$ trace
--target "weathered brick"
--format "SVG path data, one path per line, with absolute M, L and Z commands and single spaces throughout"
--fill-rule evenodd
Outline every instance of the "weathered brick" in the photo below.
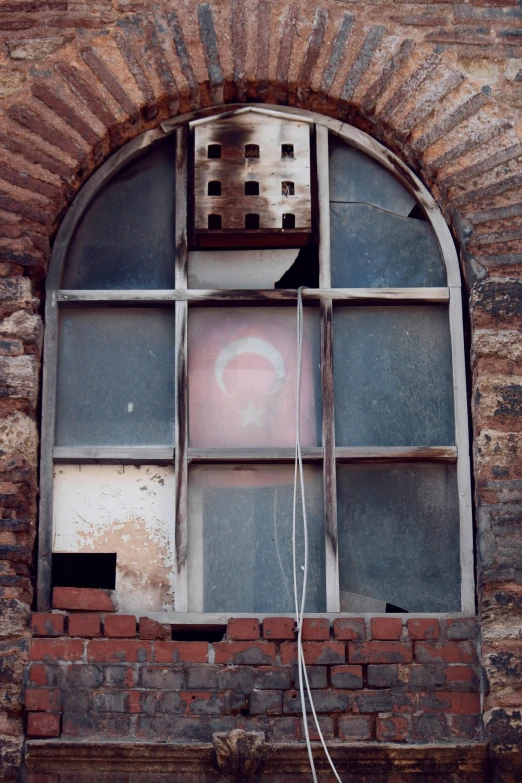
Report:
M 67 666 L 66 675 L 66 679 L 67 687 L 72 689 L 83 688 L 97 688 L 101 686 L 104 680 L 104 668 L 101 666 L 97 666 L 86 664 L 76 664 Z
M 370 620 L 372 638 L 376 640 L 398 640 L 401 638 L 402 628 L 402 620 L 399 618 L 391 618 L 377 617 Z
M 33 636 L 62 636 L 64 633 L 64 615 L 47 613 L 36 613 L 32 615 L 32 630 Z
M 139 638 L 143 640 L 153 640 L 157 639 L 166 641 L 171 639 L 172 633 L 171 627 L 168 625 L 162 624 L 148 617 L 139 617 Z
M 285 690 L 291 688 L 291 673 L 289 667 L 261 666 L 255 670 L 255 690 L 276 689 Z
M 134 615 L 121 615 L 116 614 L 112 615 L 106 615 L 104 623 L 104 636 L 111 638 L 134 638 L 136 635 L 136 619 Z
M 345 644 L 338 641 L 328 641 L 326 642 L 303 642 L 303 649 L 304 660 L 307 665 L 320 665 L 341 664 L 345 662 L 346 658 Z M 281 662 L 284 664 L 297 663 L 298 658 L 297 645 L 289 642 L 283 642 L 280 648 Z
M 104 682 L 105 686 L 111 688 L 132 688 L 135 683 L 135 672 L 132 666 L 107 664 L 103 665 Z
M 412 648 L 410 644 L 403 643 L 395 641 L 371 641 L 367 642 L 349 642 L 349 661 L 352 663 L 370 663 L 377 664 L 400 663 L 411 663 L 413 659 Z
M 343 666 L 335 666 L 331 668 L 331 683 L 334 688 L 359 689 L 363 687 L 363 673 L 362 666 L 352 666 L 347 665 Z
M 413 618 L 407 620 L 407 627 L 411 640 L 429 640 L 438 639 L 440 634 L 440 622 L 436 619 L 429 619 Z
M 367 690 L 354 694 L 353 700 L 354 704 L 354 712 L 370 713 L 377 712 L 392 712 L 394 704 L 392 697 L 389 691 L 371 691 Z
M 255 670 L 246 666 L 228 666 L 218 672 L 218 690 L 235 690 L 247 694 L 253 690 L 254 686 L 254 678 Z
M 333 718 L 321 714 L 317 719 L 324 740 L 333 740 L 335 735 L 335 726 Z M 314 742 L 320 741 L 320 737 L 315 720 L 311 714 L 307 718 L 307 723 L 310 740 Z M 301 737 L 305 738 L 304 725 L 302 718 L 299 722 L 299 728 Z
M 259 620 L 252 618 L 232 618 L 228 620 L 227 629 L 227 636 L 229 640 L 258 640 L 260 637 L 260 631 Z
M 140 666 L 139 681 L 140 687 L 150 689 L 173 690 L 178 690 L 182 688 L 184 674 L 181 668 L 153 666 Z
M 413 732 L 415 737 L 425 740 L 436 740 L 446 737 L 448 732 L 447 719 L 445 715 L 441 714 L 431 714 L 426 713 L 422 714 L 414 715 L 412 719 L 413 723 Z
M 79 637 L 97 637 L 101 635 L 101 623 L 100 616 L 96 614 L 87 613 L 83 614 L 71 614 L 69 617 L 69 635 Z
M 30 654 L 31 660 L 40 661 L 54 660 L 69 661 L 80 660 L 83 654 L 84 643 L 80 640 L 56 639 L 36 639 L 32 642 Z
M 328 619 L 324 618 L 306 618 L 303 620 L 302 633 L 302 637 L 303 641 L 323 640 L 328 640 L 330 637 L 330 623 Z
M 471 640 L 475 639 L 477 630 L 477 624 L 475 618 L 455 618 L 446 620 L 446 630 L 448 639 L 453 640 Z
M 111 598 L 105 591 L 97 588 L 86 588 L 54 587 L 52 603 L 54 609 L 65 609 L 75 611 L 90 611 L 113 612 L 114 608 Z
M 346 712 L 350 710 L 351 704 L 351 694 L 346 691 L 329 689 L 323 690 L 319 689 L 312 692 L 314 707 L 317 713 L 327 713 Z M 295 714 L 301 712 L 301 700 L 299 690 L 290 690 L 283 693 L 283 709 L 285 713 Z M 311 710 L 308 699 L 305 691 L 305 700 L 307 713 Z
M 430 712 L 444 712 L 450 714 L 472 714 L 480 712 L 480 697 L 478 693 L 456 692 L 443 692 L 437 691 L 421 697 L 420 706 L 423 711 Z
M 378 741 L 391 742 L 399 742 L 407 740 L 410 734 L 410 726 L 408 718 L 401 716 L 396 716 L 392 717 L 377 717 L 376 722 L 376 737 Z
M 87 642 L 87 662 L 112 662 L 116 663 L 131 662 L 148 662 L 151 658 L 151 647 L 150 643 L 146 641 L 124 640 L 95 639 Z
M 213 647 L 215 655 L 215 662 L 228 665 L 241 664 L 251 665 L 260 664 L 268 664 L 275 661 L 276 649 L 274 644 L 266 641 L 252 642 L 247 641 L 243 642 L 220 642 L 214 643 Z
M 469 642 L 452 642 L 444 644 L 433 644 L 422 642 L 415 642 L 415 660 L 421 663 L 464 663 L 468 664 L 476 661 L 476 653 L 473 645 Z
M 206 663 L 208 659 L 208 643 L 204 642 L 158 641 L 154 643 L 154 663 L 173 663 L 183 662 Z
M 372 739 L 372 725 L 370 717 L 358 715 L 342 716 L 339 719 L 339 738 L 344 741 L 360 741 Z
M 392 687 L 396 685 L 398 681 L 398 666 L 395 664 L 384 664 L 378 665 L 370 664 L 367 670 L 368 686 L 371 688 L 383 688 Z
M 55 738 L 60 736 L 60 715 L 55 713 L 45 712 L 41 713 L 36 712 L 28 714 L 27 733 L 30 738 Z
M 206 666 L 190 666 L 186 667 L 186 678 L 187 688 L 193 690 L 200 690 L 211 691 L 217 689 L 217 667 L 208 665 Z
M 283 712 L 282 703 L 283 695 L 281 690 L 254 690 L 250 696 L 250 711 L 252 715 L 265 714 L 279 714 Z
M 27 688 L 25 695 L 25 706 L 28 711 L 45 712 L 59 712 L 61 707 L 61 695 L 59 689 L 43 688 Z
M 340 640 L 353 641 L 363 641 L 366 637 L 365 622 L 363 618 L 338 618 L 334 620 L 333 627 L 333 632 L 335 637 Z
M 328 679 L 327 673 L 329 669 L 325 666 L 306 666 L 306 671 L 309 687 L 315 689 L 322 689 L 327 687 Z M 299 686 L 299 679 L 298 666 L 294 664 L 291 668 L 291 679 L 296 690 Z
M 263 623 L 263 638 L 268 640 L 272 639 L 291 640 L 295 638 L 295 619 L 291 618 L 275 617 L 270 618 L 264 618 Z

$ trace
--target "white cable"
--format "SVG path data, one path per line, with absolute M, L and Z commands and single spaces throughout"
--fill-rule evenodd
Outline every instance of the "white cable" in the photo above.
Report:
M 308 531 L 305 498 L 305 492 L 303 468 L 300 438 L 300 415 L 302 360 L 303 322 L 302 287 L 299 287 L 297 293 L 297 382 L 296 405 L 296 450 L 294 478 L 292 541 L 294 592 L 296 620 L 298 631 L 297 643 L 298 655 L 298 668 L 299 686 L 306 744 L 313 780 L 317 783 L 317 777 L 309 734 L 303 685 L 304 681 L 313 717 L 321 743 L 331 768 L 338 782 L 342 782 L 328 751 L 314 706 L 305 663 L 302 642 L 302 629 L 305 606 L 308 572 Z M 297 476 L 299 472 L 303 521 L 304 555 L 303 583 L 300 611 L 297 586 L 296 538 Z

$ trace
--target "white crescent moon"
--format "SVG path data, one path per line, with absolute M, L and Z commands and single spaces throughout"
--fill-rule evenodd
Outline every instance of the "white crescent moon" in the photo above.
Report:
M 273 366 L 275 371 L 276 377 L 274 384 L 269 393 L 271 394 L 275 393 L 281 384 L 285 375 L 285 368 L 283 358 L 278 350 L 270 343 L 262 339 L 253 337 L 245 337 L 231 343 L 221 350 L 216 359 L 214 370 L 216 380 L 221 390 L 228 396 L 232 396 L 226 388 L 223 378 L 225 369 L 229 362 L 236 357 L 246 353 L 252 353 L 260 355 L 266 358 Z

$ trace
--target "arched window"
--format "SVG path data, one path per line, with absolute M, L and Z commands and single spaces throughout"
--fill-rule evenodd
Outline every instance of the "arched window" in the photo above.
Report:
M 153 130 L 123 148 L 91 178 L 67 214 L 55 243 L 47 287 L 41 487 L 39 605 L 48 607 L 53 585 L 102 587 L 113 591 L 117 608 L 122 611 L 275 614 L 293 610 L 291 535 L 296 384 L 296 288 L 302 286 L 305 303 L 301 427 L 310 540 L 307 612 L 474 612 L 468 438 L 459 267 L 450 234 L 433 200 L 416 177 L 393 155 L 361 131 L 316 115 L 250 107 L 193 120 L 176 119 L 165 132 Z M 296 544 L 302 565 L 302 536 Z

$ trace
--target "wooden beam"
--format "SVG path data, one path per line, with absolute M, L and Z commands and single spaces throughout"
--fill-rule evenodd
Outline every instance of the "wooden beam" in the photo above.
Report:
M 174 461 L 174 447 L 162 447 L 146 446 L 144 447 L 54 447 L 53 452 L 53 458 L 55 462 L 65 462 L 69 463 L 94 462 L 149 463 L 153 464 L 157 461 Z
M 227 449 L 213 448 L 192 448 L 188 447 L 188 462 L 225 462 L 229 463 L 236 462 L 295 462 L 295 448 L 254 448 L 250 449 L 234 448 Z M 320 461 L 323 457 L 323 447 L 304 447 L 302 451 L 303 460 L 312 461 Z
M 377 461 L 381 462 L 392 461 L 444 461 L 455 462 L 457 459 L 457 447 L 450 447 L 338 447 L 334 450 L 337 462 Z

